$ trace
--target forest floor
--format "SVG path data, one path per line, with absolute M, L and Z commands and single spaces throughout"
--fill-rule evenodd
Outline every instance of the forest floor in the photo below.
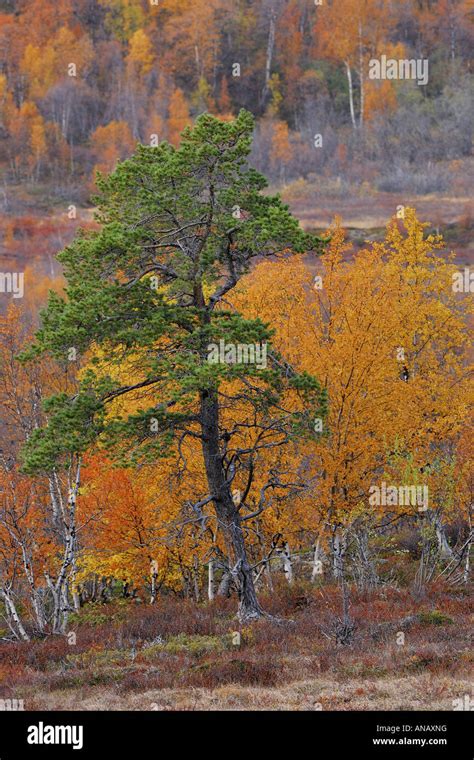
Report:
M 26 643 L 1 643 L 0 648 L 0 698 L 23 699 L 25 710 L 451 710 L 473 696 L 472 601 L 466 589 L 429 588 L 417 593 L 386 586 L 372 592 L 351 592 L 350 615 L 354 625 L 353 641 L 338 645 L 336 635 L 341 607 L 339 588 L 298 583 L 290 588 L 280 582 L 272 595 L 262 594 L 262 603 L 268 612 L 294 622 L 282 625 L 265 619 L 243 628 L 235 621 L 235 598 L 198 603 L 175 597 L 161 597 L 154 607 L 122 598 L 106 604 L 87 604 L 71 618 L 69 636 L 54 636 Z

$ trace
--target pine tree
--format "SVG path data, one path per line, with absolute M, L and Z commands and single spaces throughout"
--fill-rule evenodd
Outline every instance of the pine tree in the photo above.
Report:
M 194 128 L 185 128 L 179 149 L 165 142 L 156 147 L 139 146 L 134 155 L 98 181 L 97 219 L 102 229 L 80 234 L 59 256 L 67 280 L 66 299 L 52 293 L 35 343 L 24 355 L 25 360 L 45 351 L 65 360 L 72 350 L 88 359 L 78 395 L 59 395 L 48 400 L 49 425 L 33 433 L 25 450 L 26 471 L 49 469 L 63 453 L 80 453 L 99 437 L 118 461 L 138 464 L 173 455 L 188 437 L 200 441 L 208 492 L 196 501 L 196 509 L 212 504 L 219 529 L 224 535 L 229 564 L 240 597 L 239 614 L 242 621 L 263 614 L 254 590 L 253 573 L 247 554 L 242 524 L 245 499 L 233 499 L 233 482 L 238 472 L 251 473 L 260 452 L 282 446 L 325 408 L 325 396 L 315 378 L 297 373 L 271 347 L 271 329 L 259 319 L 245 319 L 227 304 L 226 298 L 257 257 L 273 257 L 293 251 L 322 251 L 322 240 L 303 232 L 279 197 L 261 194 L 267 181 L 247 164 L 254 124 L 251 114 L 242 111 L 234 121 L 224 122 L 207 113 L 198 118 Z M 225 344 L 266 347 L 267 363 L 223 361 L 210 362 L 210 346 Z M 225 410 L 233 409 L 233 424 L 225 423 Z M 277 484 L 274 475 L 263 492 Z

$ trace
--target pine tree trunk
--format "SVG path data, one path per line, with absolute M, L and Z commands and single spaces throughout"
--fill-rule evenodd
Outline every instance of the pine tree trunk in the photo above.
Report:
M 239 596 L 239 604 L 238 617 L 242 622 L 261 617 L 263 613 L 257 598 L 254 585 L 253 571 L 248 561 L 244 538 L 239 515 L 235 507 L 234 507 L 230 516 L 230 536 L 229 547 L 231 551 L 234 564 L 232 568 L 232 573 L 237 585 Z
M 240 620 L 245 621 L 261 617 L 263 613 L 258 601 L 254 587 L 253 572 L 248 560 L 243 532 L 238 509 L 232 498 L 231 487 L 225 476 L 219 444 L 219 414 L 217 396 L 215 392 L 204 390 L 201 394 L 201 413 L 202 447 L 209 492 L 213 497 L 213 502 L 218 521 L 219 527 L 223 532 L 226 545 L 226 550 L 230 561 L 231 571 L 239 593 L 239 606 L 238 615 Z

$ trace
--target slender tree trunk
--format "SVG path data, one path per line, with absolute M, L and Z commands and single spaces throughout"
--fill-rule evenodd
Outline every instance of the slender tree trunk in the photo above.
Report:
M 75 612 L 79 612 L 84 602 L 83 595 L 83 585 L 75 585 L 75 589 L 72 593 L 73 599 L 73 604 Z
M 76 581 L 76 560 L 74 555 L 73 557 L 72 563 L 71 580 L 71 595 L 72 597 L 74 610 L 77 612 L 81 609 L 81 592 L 79 587 Z
M 334 527 L 332 541 L 333 567 L 333 576 L 336 581 L 342 581 L 344 574 L 345 543 L 345 536 L 342 536 L 338 527 Z
M 211 559 L 208 564 L 208 600 L 211 601 L 214 599 L 214 561 Z
M 193 560 L 193 584 L 195 601 L 199 604 L 200 599 L 199 576 L 199 561 L 197 555 L 194 555 Z
M 219 526 L 223 533 L 225 539 L 227 552 L 230 562 L 232 576 L 235 580 L 239 595 L 239 606 L 238 615 L 241 621 L 259 618 L 263 613 L 256 595 L 253 578 L 253 572 L 248 560 L 243 532 L 238 508 L 233 501 L 230 484 L 226 479 L 219 444 L 219 413 L 217 395 L 214 391 L 201 391 L 201 413 L 202 447 L 209 492 L 212 496 Z
M 33 570 L 33 563 L 28 549 L 24 540 L 18 539 L 22 554 L 24 569 L 30 590 L 30 597 L 38 628 L 39 633 L 43 633 L 46 627 L 46 617 L 43 602 L 36 586 L 36 581 Z
M 466 557 L 464 565 L 463 577 L 463 581 L 466 585 L 469 581 L 470 573 L 470 553 L 471 541 L 469 541 L 466 552 Z
M 293 581 L 293 567 L 292 565 L 290 548 L 288 542 L 285 543 L 282 550 L 280 550 L 280 555 L 283 561 L 283 570 L 287 581 L 290 586 Z
M 275 40 L 275 10 L 272 6 L 270 13 L 269 33 L 268 36 L 266 56 L 265 73 L 265 83 L 262 95 L 262 105 L 264 105 L 269 91 L 269 85 L 271 77 L 271 70 Z
M 318 576 L 322 576 L 322 566 L 320 556 L 320 538 L 319 536 L 315 544 L 312 569 L 311 582 L 315 582 Z
M 448 542 L 441 516 L 438 511 L 428 510 L 426 514 L 428 521 L 435 530 L 437 539 L 440 557 L 446 559 L 453 559 L 454 553 Z
M 232 576 L 230 570 L 225 570 L 221 579 L 217 592 L 217 596 L 220 596 L 226 598 L 230 597 L 230 592 L 232 580 Z
M 346 71 L 348 82 L 349 98 L 350 112 L 352 125 L 355 130 L 357 127 L 355 116 L 353 87 L 352 74 L 350 65 L 346 60 L 345 63 Z
M 362 37 L 362 29 L 360 21 L 359 23 L 359 71 L 360 93 L 360 106 L 359 123 L 359 127 L 362 128 L 364 120 L 365 94 L 364 66 L 363 54 Z
M 14 602 L 8 589 L 2 588 L 0 592 L 4 599 L 8 616 L 14 625 L 10 625 L 12 632 L 16 637 L 24 641 L 29 641 L 30 637 L 26 632 L 18 613 Z
M 67 514 L 63 516 L 63 527 L 65 544 L 62 562 L 56 581 L 52 580 L 46 571 L 45 577 L 52 595 L 54 608 L 53 615 L 53 633 L 65 633 L 67 626 L 70 608 L 69 599 L 69 584 L 71 570 L 75 575 L 76 529 L 76 503 L 80 482 L 81 464 L 79 459 L 76 468 L 74 482 L 70 483 Z
M 367 526 L 363 524 L 354 529 L 354 535 L 357 548 L 357 566 L 359 582 L 359 588 L 364 589 L 370 589 L 376 587 L 378 581 L 377 570 L 371 556 L 369 544 L 369 535 Z
M 273 592 L 274 589 L 272 576 L 271 563 L 272 562 L 268 561 L 265 566 L 265 572 L 269 591 Z
M 50 475 L 48 479 L 50 495 L 52 510 L 53 523 L 56 525 L 59 521 L 60 516 L 61 512 L 60 506 L 58 498 L 57 487 L 57 481 L 54 476 L 55 475 Z
M 156 600 L 157 594 L 157 588 L 158 568 L 158 564 L 156 560 L 151 560 L 150 568 L 151 584 L 150 604 L 154 604 Z

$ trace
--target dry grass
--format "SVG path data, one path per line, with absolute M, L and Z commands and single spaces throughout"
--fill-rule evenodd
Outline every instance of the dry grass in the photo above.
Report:
M 353 710 L 417 710 L 448 711 L 453 709 L 453 699 L 472 692 L 472 681 L 467 678 L 440 677 L 430 674 L 374 679 L 352 679 L 346 682 L 324 678 L 310 679 L 293 682 L 277 688 L 247 687 L 234 683 L 214 689 L 200 688 L 149 690 L 138 693 L 121 694 L 112 689 L 100 687 L 75 690 L 45 692 L 26 699 L 26 709 L 79 711 L 84 710 L 157 710 L 161 711 L 180 710 L 230 710 L 284 710 L 293 711 L 326 710 L 344 711 Z
M 266 619 L 240 630 L 241 642 L 237 647 L 232 641 L 232 632 L 238 630 L 234 599 L 199 604 L 175 598 L 161 598 L 156 606 L 136 605 L 126 600 L 106 605 L 86 606 L 72 624 L 77 640 L 72 646 L 65 637 L 53 637 L 25 644 L 3 644 L 0 648 L 0 697 L 23 698 L 26 709 L 66 710 L 103 709 L 172 710 L 243 709 L 330 710 L 406 709 L 453 710 L 453 700 L 472 693 L 472 619 L 467 591 L 431 588 L 421 598 L 404 589 L 385 588 L 371 594 L 352 591 L 351 615 L 355 625 L 354 639 L 348 646 L 337 645 L 334 624 L 340 614 L 341 598 L 337 587 L 312 587 L 308 584 L 297 584 L 291 588 L 282 583 L 274 594 L 262 600 L 269 613 L 295 621 L 283 626 Z M 400 644 L 400 630 L 406 639 Z

